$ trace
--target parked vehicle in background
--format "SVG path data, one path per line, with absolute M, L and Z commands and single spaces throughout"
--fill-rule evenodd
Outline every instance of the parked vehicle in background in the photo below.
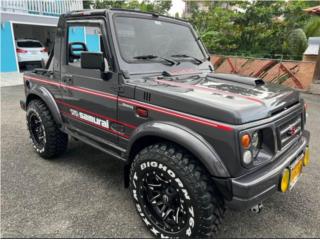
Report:
M 36 65 L 41 67 L 41 66 L 47 62 L 48 58 L 48 50 L 41 42 L 37 40 L 27 39 L 20 39 L 16 40 L 16 51 L 19 65 L 20 69 L 28 65 Z
M 218 230 L 226 208 L 259 210 L 261 202 L 277 191 L 284 192 L 291 190 L 298 181 L 304 168 L 309 162 L 309 132 L 305 130 L 306 116 L 306 105 L 297 91 L 282 86 L 266 83 L 261 79 L 228 74 L 215 74 L 206 50 L 190 24 L 184 21 L 152 13 L 116 9 L 73 12 L 61 15 L 59 20 L 54 49 L 45 68 L 24 74 L 25 99 L 20 102 L 22 109 L 26 110 L 27 124 L 34 149 L 42 158 L 53 158 L 63 153 L 67 148 L 69 135 L 109 154 L 125 163 L 124 174 L 125 182 L 129 187 L 138 213 L 148 228 L 155 236 L 164 238 L 209 237 Z

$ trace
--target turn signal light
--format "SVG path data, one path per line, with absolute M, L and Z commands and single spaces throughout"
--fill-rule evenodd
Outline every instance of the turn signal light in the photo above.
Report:
M 282 192 L 286 192 L 288 190 L 290 181 L 290 173 L 289 169 L 286 168 L 286 170 L 285 168 L 282 174 L 280 185 L 280 191 Z
M 309 147 L 307 147 L 305 153 L 303 161 L 303 165 L 306 166 L 310 163 L 310 156 Z
M 251 142 L 251 138 L 249 134 L 244 134 L 241 138 L 241 143 L 242 147 L 246 149 L 250 147 Z
M 48 52 L 48 48 L 44 48 L 40 51 L 43 52 Z

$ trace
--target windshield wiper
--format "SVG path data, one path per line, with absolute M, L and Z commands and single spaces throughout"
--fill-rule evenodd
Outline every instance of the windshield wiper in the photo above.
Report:
M 156 59 L 160 59 L 164 60 L 170 64 L 170 66 L 172 66 L 178 64 L 176 61 L 166 58 L 157 56 L 155 55 L 142 55 L 133 57 L 135 59 L 149 60 Z
M 189 58 L 195 60 L 198 64 L 199 65 L 203 63 L 203 61 L 195 57 L 190 56 L 185 54 L 174 54 L 176 55 L 171 55 L 171 57 L 178 58 Z

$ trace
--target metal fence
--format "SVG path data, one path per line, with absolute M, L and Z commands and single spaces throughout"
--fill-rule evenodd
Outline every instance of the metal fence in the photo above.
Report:
M 255 58 L 249 57 L 230 56 L 216 55 L 212 55 L 211 60 L 215 68 L 216 72 L 226 73 L 230 73 L 261 78 L 269 82 L 286 85 L 300 90 L 308 90 L 312 82 L 316 63 L 314 62 L 299 61 L 278 59 Z
M 48 15 L 53 16 L 57 16 L 64 13 L 75 10 L 83 10 L 83 0 L 0 0 L 0 10 L 3 11 L 19 13 L 34 14 Z

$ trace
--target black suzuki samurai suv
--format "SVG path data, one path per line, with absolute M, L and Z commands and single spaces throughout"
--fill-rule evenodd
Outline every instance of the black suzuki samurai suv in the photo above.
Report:
M 208 53 L 190 24 L 184 21 L 151 13 L 114 9 L 70 12 L 61 16 L 58 23 L 54 47 L 46 67 L 24 75 L 26 100 L 19 102 L 27 114 L 27 124 L 34 148 L 42 158 L 53 158 L 66 151 L 69 135 L 124 161 L 125 182 L 133 197 L 137 211 L 146 225 L 156 237 L 210 237 L 219 227 L 226 207 L 237 209 L 249 209 L 257 205 L 277 191 L 285 192 L 291 189 L 299 178 L 303 168 L 309 161 L 309 133 L 305 130 L 306 110 L 304 102 L 296 91 L 282 86 L 269 84 L 260 79 L 234 75 L 214 73 Z

